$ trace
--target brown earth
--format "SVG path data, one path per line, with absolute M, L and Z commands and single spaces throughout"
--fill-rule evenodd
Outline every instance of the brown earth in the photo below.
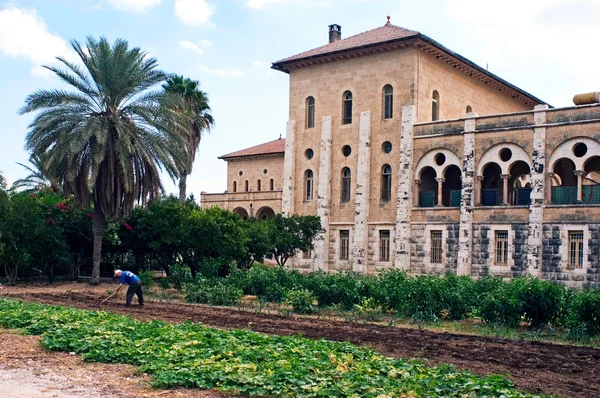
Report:
M 19 335 L 0 329 L 0 397 L 7 398 L 35 397 L 40 398 L 81 398 L 85 397 L 106 398 L 162 397 L 167 398 L 181 397 L 202 398 L 216 398 L 224 396 L 217 392 L 193 390 L 160 390 L 152 389 L 149 384 L 150 376 L 137 372 L 134 366 L 84 362 L 81 357 L 67 353 L 47 352 L 39 344 L 40 337 Z
M 228 308 L 186 304 L 148 302 L 144 307 L 133 306 L 124 309 L 122 299 L 113 299 L 100 306 L 99 302 L 107 294 L 97 287 L 95 290 L 73 291 L 53 291 L 47 289 L 5 291 L 0 294 L 24 300 L 88 309 L 101 309 L 131 316 L 141 320 L 158 319 L 175 323 L 189 320 L 220 328 L 247 329 L 277 335 L 302 335 L 308 338 L 322 338 L 338 341 L 348 341 L 360 345 L 369 345 L 385 355 L 393 357 L 425 359 L 430 364 L 448 363 L 479 374 L 503 374 L 515 382 L 517 387 L 531 392 L 558 395 L 566 397 L 600 397 L 600 349 L 556 344 L 532 341 L 518 341 L 499 338 L 434 332 L 425 330 L 301 317 L 292 317 L 270 314 L 256 313 Z

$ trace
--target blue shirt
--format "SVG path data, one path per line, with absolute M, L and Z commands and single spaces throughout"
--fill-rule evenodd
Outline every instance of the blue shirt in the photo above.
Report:
M 123 271 L 120 278 L 120 283 L 123 284 L 127 284 L 129 285 L 140 282 L 140 279 L 135 274 L 130 271 Z

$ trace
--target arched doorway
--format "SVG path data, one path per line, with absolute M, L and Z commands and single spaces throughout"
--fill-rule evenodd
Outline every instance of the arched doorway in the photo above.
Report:
M 437 203 L 437 196 L 438 184 L 436 180 L 436 171 L 432 167 L 426 166 L 422 171 L 420 175 L 419 198 L 419 207 L 434 207 Z
M 583 180 L 582 193 L 582 202 L 585 204 L 600 204 L 600 156 L 592 156 L 584 163 L 584 169 L 585 175 Z
M 445 170 L 443 183 L 442 184 L 442 204 L 447 207 L 460 207 L 462 182 L 461 177 L 461 171 L 459 167 L 455 165 L 451 165 Z
M 503 196 L 503 183 L 501 177 L 502 172 L 500 166 L 496 163 L 488 163 L 483 170 L 482 174 L 483 178 L 481 192 L 481 206 L 498 206 Z
M 551 196 L 553 204 L 573 204 L 577 202 L 577 178 L 575 174 L 576 167 L 574 162 L 568 158 L 561 158 L 555 164 L 553 170 L 554 176 Z
M 248 218 L 248 213 L 244 208 L 240 207 L 233 209 L 233 211 L 234 213 L 239 215 L 242 219 L 247 220 Z
M 264 206 L 259 209 L 256 214 L 256 217 L 259 221 L 263 221 L 271 218 L 275 216 L 275 213 L 273 209 L 267 206 Z
M 531 170 L 528 164 L 523 161 L 517 161 L 510 167 L 509 188 L 509 201 L 511 205 L 524 206 L 529 206 L 531 203 L 531 189 L 530 176 Z

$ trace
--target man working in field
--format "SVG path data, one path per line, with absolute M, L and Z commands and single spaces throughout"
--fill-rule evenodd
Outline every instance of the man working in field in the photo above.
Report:
M 143 293 L 142 284 L 140 278 L 130 271 L 126 271 L 116 270 L 114 274 L 116 277 L 120 277 L 120 285 L 116 292 L 119 292 L 125 285 L 129 285 L 126 295 L 126 302 L 125 307 L 130 307 L 133 296 L 136 295 L 138 296 L 138 301 L 140 306 L 144 305 Z

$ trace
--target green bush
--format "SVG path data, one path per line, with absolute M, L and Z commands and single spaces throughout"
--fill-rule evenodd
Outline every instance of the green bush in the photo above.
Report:
M 186 294 L 186 301 L 193 303 L 198 303 L 214 305 L 232 306 L 238 304 L 243 296 L 243 291 L 233 286 L 214 280 L 209 280 L 199 279 L 195 284 L 186 284 L 184 290 Z
M 154 272 L 151 270 L 144 270 L 138 272 L 138 276 L 142 282 L 143 285 L 145 289 L 149 289 L 154 286 L 155 283 L 154 278 Z
M 565 323 L 569 330 L 570 334 L 577 337 L 582 336 L 588 336 L 600 334 L 600 289 L 585 289 L 587 290 L 570 295 L 567 305 L 567 311 Z
M 171 266 L 170 271 L 169 280 L 175 289 L 181 290 L 185 284 L 193 282 L 191 271 L 189 267 L 178 264 Z
M 297 290 L 292 290 L 288 292 L 285 297 L 285 303 L 292 306 L 294 312 L 300 314 L 310 314 L 315 312 L 315 305 L 313 304 L 316 300 L 315 295 L 310 291 L 306 289 L 301 289 Z
M 255 265 L 248 273 L 245 283 L 246 287 L 245 293 L 257 296 L 262 300 L 270 302 L 280 302 L 285 298 L 286 292 L 294 289 L 303 287 L 303 281 L 307 278 L 295 270 L 287 270 L 280 267 L 272 268 L 262 265 Z
M 158 278 L 159 286 L 160 288 L 164 290 L 169 289 L 170 287 L 170 282 L 169 277 L 163 277 L 159 279 Z
M 362 278 L 359 274 L 352 272 L 344 271 L 339 273 L 334 273 L 316 272 L 308 276 L 308 283 L 307 288 L 313 292 L 317 298 L 320 307 L 325 307 L 339 304 L 343 310 L 351 310 L 355 304 L 360 304 L 363 298 L 360 293 L 360 279 Z

